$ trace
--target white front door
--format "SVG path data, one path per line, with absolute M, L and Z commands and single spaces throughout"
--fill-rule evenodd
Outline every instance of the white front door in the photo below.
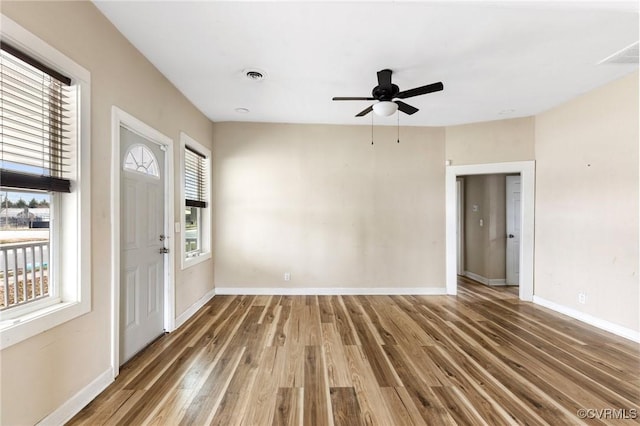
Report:
M 164 246 L 164 152 L 158 144 L 152 142 L 121 126 L 120 131 L 121 151 L 121 202 L 120 217 L 121 229 L 120 242 L 121 252 L 120 266 L 120 364 L 125 362 L 164 332 L 164 262 L 165 254 L 161 253 Z
M 519 285 L 519 254 L 520 248 L 521 196 L 521 179 L 519 175 L 517 176 L 506 176 L 506 231 L 507 235 L 506 254 L 506 285 Z

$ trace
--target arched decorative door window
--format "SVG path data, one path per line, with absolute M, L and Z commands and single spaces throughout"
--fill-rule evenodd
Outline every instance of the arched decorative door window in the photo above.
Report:
M 160 178 L 157 160 L 154 154 L 145 145 L 139 144 L 131 146 L 124 157 L 124 162 L 123 166 L 124 170 L 135 172 L 156 178 Z

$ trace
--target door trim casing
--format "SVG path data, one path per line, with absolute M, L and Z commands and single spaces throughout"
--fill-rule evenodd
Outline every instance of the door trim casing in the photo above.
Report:
M 520 263 L 519 298 L 524 301 L 532 301 L 534 292 L 534 218 L 535 176 L 535 161 L 522 161 L 518 162 L 512 162 L 451 166 L 447 166 L 445 174 L 446 244 L 446 283 L 447 295 L 457 295 L 457 240 L 456 235 L 457 215 L 456 177 L 466 175 L 475 175 L 513 173 L 520 173 L 521 179 L 521 216 Z
M 120 318 L 120 232 L 120 177 L 121 173 L 120 160 L 121 151 L 120 128 L 124 127 L 140 136 L 165 148 L 165 163 L 164 190 L 165 194 L 164 233 L 169 238 L 166 242 L 169 252 L 164 261 L 164 293 L 163 297 L 164 305 L 164 317 L 163 322 L 164 330 L 168 332 L 173 331 L 175 324 L 175 282 L 174 278 L 175 250 L 175 241 L 173 229 L 174 217 L 174 144 L 173 140 L 140 120 L 113 105 L 111 129 L 112 136 L 111 177 L 111 318 L 110 326 L 111 348 L 111 367 L 114 379 L 119 374 Z
M 465 238 L 464 225 L 465 218 L 464 214 L 465 186 L 465 182 L 464 177 L 456 177 L 456 203 L 457 201 L 456 210 L 456 238 L 457 244 L 456 248 L 457 262 L 457 268 L 456 273 L 462 275 L 464 272 L 464 265 L 465 261 L 464 250 L 464 242 Z

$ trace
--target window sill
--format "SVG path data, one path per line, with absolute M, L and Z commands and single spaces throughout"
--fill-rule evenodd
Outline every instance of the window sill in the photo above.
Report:
M 27 339 L 89 312 L 90 308 L 89 303 L 75 302 L 60 302 L 21 316 L 15 318 L 4 320 L 0 322 L 0 350 L 2 350 Z
M 182 264 L 182 270 L 184 270 L 208 260 L 211 259 L 211 252 L 207 252 L 205 253 L 201 253 L 200 255 L 191 257 L 183 257 Z

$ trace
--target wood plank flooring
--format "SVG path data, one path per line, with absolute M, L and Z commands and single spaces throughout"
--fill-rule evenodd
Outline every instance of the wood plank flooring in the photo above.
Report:
M 162 337 L 122 367 L 117 380 L 67 424 L 74 425 L 349 425 L 382 425 L 621 424 L 639 423 L 640 410 L 640 346 L 533 304 L 520 302 L 510 289 L 489 288 L 461 277 L 457 296 L 217 296 L 177 331 Z M 579 415 L 584 408 L 591 418 L 581 419 Z

